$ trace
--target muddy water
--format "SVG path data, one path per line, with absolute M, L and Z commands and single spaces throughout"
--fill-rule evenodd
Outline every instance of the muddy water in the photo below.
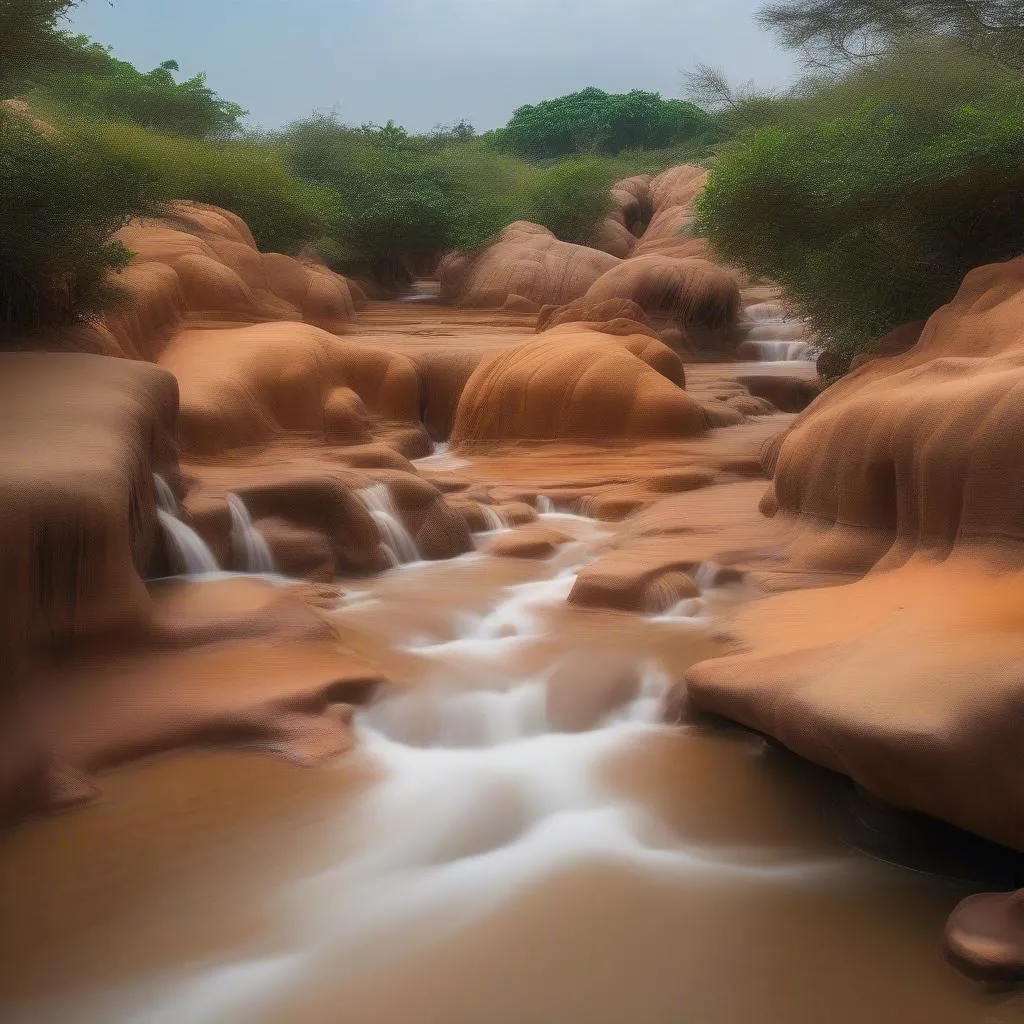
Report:
M 961 893 L 955 886 L 874 862 L 839 845 L 821 822 L 831 784 L 753 739 L 662 727 L 657 716 L 667 680 L 716 649 L 714 626 L 728 606 L 750 598 L 741 588 L 709 588 L 699 597 L 653 618 L 574 611 L 564 604 L 576 571 L 610 539 L 595 522 L 555 514 L 544 518 L 576 539 L 547 564 L 471 555 L 443 564 L 401 566 L 350 593 L 334 614 L 346 643 L 379 660 L 396 686 L 360 716 L 361 750 L 357 756 L 311 770 L 244 754 L 178 754 L 110 774 L 101 803 L 71 815 L 28 823 L 0 844 L 0 1016 L 6 1021 L 171 1024 L 333 1022 L 396 1024 L 578 1024 L 977 1024 L 1024 1020 L 1021 1006 L 984 995 L 943 966 L 937 953 L 942 921 Z

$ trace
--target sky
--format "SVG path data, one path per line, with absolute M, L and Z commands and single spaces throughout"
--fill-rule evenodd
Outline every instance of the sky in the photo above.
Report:
M 68 26 L 114 48 L 117 55 L 144 70 L 175 58 L 186 77 L 203 70 L 215 91 L 250 110 L 249 123 L 274 128 L 316 112 L 335 112 L 343 122 L 355 124 L 393 120 L 416 132 L 466 119 L 480 132 L 504 125 L 517 107 L 592 86 L 616 93 L 638 88 L 677 98 L 682 92 L 682 73 L 699 62 L 722 67 L 733 80 L 772 87 L 788 84 L 796 75 L 796 60 L 757 26 L 754 16 L 765 0 L 83 0 L 70 17 Z

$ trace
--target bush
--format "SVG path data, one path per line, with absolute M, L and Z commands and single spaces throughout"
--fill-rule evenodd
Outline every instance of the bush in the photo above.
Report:
M 225 137 L 237 131 L 246 112 L 236 104 L 221 98 L 208 87 L 202 73 L 179 83 L 173 76 L 180 68 L 170 59 L 148 73 L 139 72 L 132 64 L 116 59 L 110 50 L 80 35 L 66 40 L 75 62 L 71 66 L 37 75 L 33 101 L 46 106 L 69 110 L 94 119 L 131 123 L 169 134 L 198 137 Z
M 330 194 L 297 180 L 290 172 L 281 154 L 271 146 L 257 142 L 215 142 L 163 135 L 140 127 L 106 122 L 78 121 L 66 124 L 67 131 L 105 159 L 123 163 L 150 181 L 154 194 L 165 201 L 187 199 L 218 205 L 239 215 L 248 223 L 260 249 L 292 253 L 328 232 L 333 205 Z
M 526 165 L 502 157 L 480 142 L 450 144 L 442 138 L 411 136 L 393 124 L 350 129 L 328 117 L 318 117 L 290 126 L 280 140 L 295 175 L 333 194 L 333 243 L 328 254 L 332 266 L 345 273 L 372 276 L 387 287 L 403 287 L 413 275 L 431 270 L 443 252 L 479 245 L 519 215 L 524 180 L 534 173 Z
M 589 88 L 566 96 L 519 108 L 506 126 L 492 137 L 493 142 L 509 151 L 530 159 L 541 159 L 580 154 L 616 154 L 624 150 L 664 148 L 696 136 L 709 123 L 707 114 L 692 103 L 678 100 L 664 100 L 657 94 L 635 90 L 627 94 L 608 94 L 596 88 Z
M 903 52 L 831 85 L 807 85 L 799 102 L 788 109 L 785 123 L 757 130 L 749 143 L 722 156 L 698 205 L 698 230 L 706 233 L 722 258 L 784 285 L 800 312 L 812 318 L 825 346 L 847 360 L 899 324 L 924 318 L 952 297 L 965 274 L 975 266 L 1015 256 L 1024 249 L 1024 84 L 994 66 L 959 52 L 940 64 Z
M 79 0 L 0 0 L 0 98 L 18 97 L 27 89 L 39 72 L 56 73 L 73 69 L 77 54 L 66 36 L 58 31 L 57 24 Z
M 597 223 L 614 210 L 614 202 L 609 191 L 616 178 L 608 162 L 595 159 L 581 158 L 560 163 L 543 174 L 529 192 L 526 207 L 526 218 L 546 227 L 562 240 L 582 244 L 591 244 Z
M 0 110 L 0 193 L 11 200 L 0 204 L 0 334 L 8 337 L 42 328 L 75 322 L 112 304 L 119 297 L 107 274 L 130 263 L 131 255 L 121 244 L 111 242 L 109 236 L 135 215 L 155 209 L 154 197 L 145 179 L 129 165 L 62 138 L 43 133 L 20 116 Z

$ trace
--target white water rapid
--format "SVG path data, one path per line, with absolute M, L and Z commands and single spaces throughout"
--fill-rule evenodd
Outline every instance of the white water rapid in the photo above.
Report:
M 420 555 L 414 540 L 395 512 L 387 485 L 380 483 L 360 490 L 358 495 L 376 524 L 385 550 L 394 565 L 405 564 L 420 561 Z
M 231 493 L 226 497 L 232 520 L 232 545 L 244 572 L 255 574 L 272 574 L 275 569 L 272 555 L 264 538 L 256 529 L 244 503 L 238 495 Z
M 154 482 L 157 498 L 157 515 L 166 539 L 169 554 L 176 572 L 183 575 L 196 575 L 219 572 L 219 567 L 211 551 L 199 535 L 189 526 L 178 518 L 177 502 L 169 486 L 159 475 L 154 475 Z
M 3 900 L 7 927 L 20 938 L 0 970 L 25 997 L 1 1014 L 9 1024 L 569 1024 L 976 1024 L 1003 1019 L 937 961 L 934 935 L 956 894 L 939 882 L 869 860 L 834 841 L 822 822 L 823 781 L 753 737 L 661 725 L 665 690 L 689 665 L 712 654 L 711 627 L 728 608 L 745 599 L 743 584 L 710 562 L 694 570 L 703 593 L 660 616 L 578 611 L 565 602 L 579 574 L 610 536 L 607 527 L 579 516 L 553 514 L 543 519 L 573 539 L 546 562 L 467 555 L 445 562 L 423 562 L 361 582 L 332 615 L 346 643 L 365 651 L 394 684 L 355 717 L 359 743 L 353 754 L 310 769 L 247 753 L 198 753 L 160 758 L 103 775 L 104 799 L 73 815 L 32 821 L 0 849 L 0 878 L 13 880 Z

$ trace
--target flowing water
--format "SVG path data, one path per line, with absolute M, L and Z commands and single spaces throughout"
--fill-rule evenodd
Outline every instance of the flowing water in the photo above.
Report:
M 772 340 L 755 340 L 748 343 L 755 347 L 758 352 L 760 361 L 767 362 L 806 362 L 815 360 L 816 353 L 813 347 L 806 341 Z
M 197 575 L 219 572 L 219 567 L 210 549 L 193 529 L 164 508 L 159 507 L 157 511 L 159 522 L 164 532 L 169 552 L 175 571 L 182 575 Z
M 153 478 L 158 508 L 177 518 L 178 512 L 178 505 L 177 500 L 172 490 L 163 477 L 158 474 L 154 474 Z
M 395 512 L 387 485 L 380 483 L 363 489 L 358 492 L 359 497 L 376 523 L 383 547 L 393 566 L 420 561 L 420 555 L 414 540 Z
M 276 570 L 269 547 L 263 537 L 256 529 L 242 499 L 234 493 L 227 495 L 227 503 L 230 511 L 232 523 L 232 546 L 244 572 L 258 574 L 271 574 Z
M 0 846 L 0 999 L 4 1021 L 98 1024 L 526 1024 L 1008 1024 L 1024 1015 L 971 987 L 939 961 L 942 920 L 962 892 L 954 885 L 873 861 L 839 844 L 821 820 L 834 783 L 753 738 L 659 724 L 664 687 L 690 664 L 718 650 L 712 634 L 720 614 L 751 594 L 709 565 L 698 572 L 702 596 L 653 617 L 577 611 L 564 602 L 579 571 L 609 538 L 604 526 L 574 515 L 542 517 L 575 539 L 545 564 L 471 554 L 449 562 L 406 565 L 350 590 L 333 615 L 345 644 L 379 662 L 395 686 L 357 717 L 359 753 L 315 769 L 302 769 L 262 756 L 226 753 L 171 755 L 107 775 L 102 802 L 71 815 L 27 823 Z
M 484 519 L 485 523 L 486 532 L 495 532 L 507 529 L 508 525 L 499 510 L 492 507 L 486 504 L 481 504 L 480 509 Z

